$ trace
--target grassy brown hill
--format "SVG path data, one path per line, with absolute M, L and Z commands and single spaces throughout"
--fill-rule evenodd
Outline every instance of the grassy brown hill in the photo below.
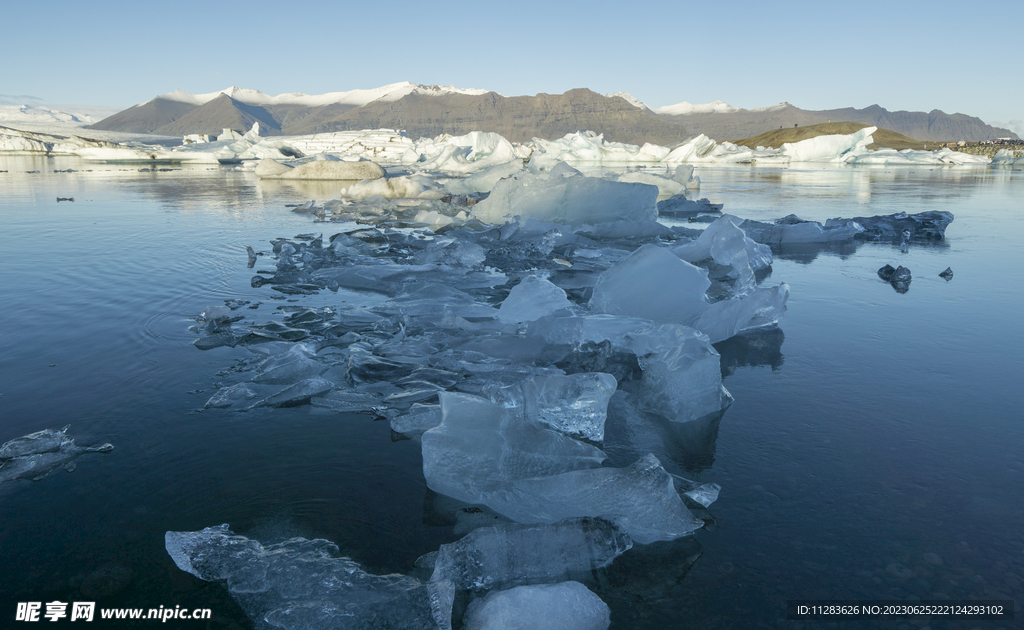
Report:
M 730 141 L 736 144 L 753 148 L 759 146 L 779 148 L 785 143 L 793 143 L 823 135 L 844 134 L 851 134 L 870 125 L 857 122 L 839 122 L 835 123 L 824 123 L 801 127 L 787 127 L 770 131 L 745 139 Z M 899 150 L 908 149 L 923 150 L 921 149 L 935 150 L 939 148 L 938 142 L 917 140 L 891 130 L 879 128 L 873 135 L 874 143 L 868 146 L 869 149 L 890 148 Z

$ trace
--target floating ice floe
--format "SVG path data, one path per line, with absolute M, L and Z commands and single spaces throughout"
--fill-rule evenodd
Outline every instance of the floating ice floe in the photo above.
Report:
M 346 161 L 335 159 L 318 159 L 293 166 L 279 162 L 273 159 L 262 159 L 254 170 L 260 179 L 308 180 L 376 180 L 384 177 L 384 170 L 377 164 L 371 161 Z
M 818 222 L 804 220 L 792 215 L 770 222 L 746 220 L 739 223 L 739 227 L 754 241 L 770 245 L 841 242 L 851 240 L 902 241 L 905 233 L 909 233 L 908 239 L 914 241 L 935 241 L 944 239 L 945 229 L 954 219 L 953 213 L 942 211 L 929 211 L 912 215 L 900 213 L 870 217 L 838 218 L 828 219 L 824 225 Z
M 337 546 L 327 540 L 295 538 L 266 547 L 257 541 L 236 535 L 225 524 L 195 532 L 166 532 L 164 547 L 179 569 L 206 581 L 225 582 L 228 590 L 259 629 L 306 630 L 310 628 L 388 628 L 396 630 L 451 629 L 451 585 L 442 583 L 425 583 L 404 575 L 376 575 L 366 572 L 354 561 L 340 556 Z
M 79 447 L 66 433 L 70 425 L 66 425 L 60 430 L 47 429 L 8 441 L 0 447 L 0 484 L 18 479 L 37 481 L 42 479 L 61 466 L 70 473 L 75 470 L 78 457 L 86 453 L 95 452 L 109 453 L 114 448 L 110 443 L 92 447 Z
M 342 199 L 363 200 L 376 196 L 386 199 L 442 199 L 450 193 L 426 176 L 420 175 L 384 178 L 382 169 L 380 178 L 349 178 L 351 179 L 364 179 L 340 191 Z M 370 164 L 379 169 L 381 168 L 372 162 L 361 162 L 355 164 Z

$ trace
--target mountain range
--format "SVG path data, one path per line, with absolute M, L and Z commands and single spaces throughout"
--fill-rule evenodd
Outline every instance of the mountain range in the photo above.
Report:
M 270 96 L 254 90 L 231 87 L 223 91 L 196 95 L 179 90 L 131 107 L 90 126 L 95 129 L 164 135 L 219 134 L 225 128 L 245 131 L 256 121 L 266 133 L 292 135 L 376 128 L 403 129 L 412 138 L 483 131 L 497 132 L 513 142 L 524 142 L 536 137 L 552 139 L 584 129 L 603 133 L 606 140 L 634 144 L 648 142 L 669 146 L 703 133 L 717 140 L 751 137 L 781 127 L 844 121 L 857 122 L 890 129 L 919 140 L 983 140 L 998 137 L 1017 137 L 1012 132 L 985 124 L 978 118 L 934 110 L 930 112 L 889 111 L 877 105 L 862 109 L 804 110 L 787 103 L 745 110 L 719 101 L 701 105 L 684 103 L 653 109 L 626 92 L 602 95 L 582 87 L 560 94 L 510 97 L 483 89 L 462 89 L 451 86 L 427 86 L 404 82 L 373 89 L 313 95 L 298 93 Z

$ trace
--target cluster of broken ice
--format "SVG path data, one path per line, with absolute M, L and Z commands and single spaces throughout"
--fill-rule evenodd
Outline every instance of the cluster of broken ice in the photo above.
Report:
M 249 265 L 276 257 L 275 269 L 256 269 L 252 287 L 295 300 L 316 292 L 363 291 L 363 306 L 284 304 L 262 320 L 239 299 L 206 308 L 196 319 L 197 347 L 244 346 L 253 355 L 207 403 L 207 408 L 245 411 L 306 404 L 335 413 L 366 413 L 388 419 L 395 434 L 420 440 L 425 483 L 435 493 L 485 516 L 457 519 L 464 538 L 420 559 L 420 577 L 375 576 L 337 555 L 329 542 L 298 540 L 267 547 L 220 529 L 168 534 L 167 547 L 178 566 L 206 580 L 223 580 L 257 622 L 275 627 L 332 622 L 341 599 L 353 624 L 378 615 L 395 626 L 447 627 L 453 610 L 465 610 L 464 628 L 510 624 L 508 605 L 531 605 L 530 627 L 607 627 L 607 607 L 582 584 L 632 546 L 681 539 L 702 527 L 704 510 L 718 497 L 719 486 L 684 479 L 671 442 L 672 426 L 706 426 L 719 420 L 732 399 L 722 384 L 721 358 L 711 343 L 773 323 L 784 313 L 788 286 L 759 286 L 771 263 L 770 250 L 746 236 L 734 216 L 720 216 L 702 232 L 657 223 L 659 193 L 682 199 L 697 185 L 688 166 L 644 181 L 589 177 L 562 163 L 544 171 L 516 169 L 488 194 L 438 196 L 435 182 L 418 175 L 363 181 L 345 190 L 346 199 L 292 208 L 324 218 L 356 218 L 362 222 L 328 238 L 314 233 L 274 241 L 268 252 L 249 251 Z M 344 589 L 313 584 L 310 573 L 331 574 L 337 566 L 354 577 Z M 416 222 L 429 211 L 452 220 L 437 231 Z M 571 620 L 549 609 L 551 597 L 571 598 Z M 287 574 L 309 588 L 292 589 Z
M 109 452 L 114 448 L 110 443 L 87 448 L 79 446 L 66 433 L 70 424 L 58 430 L 46 429 L 21 437 L 13 439 L 0 446 L 0 484 L 19 479 L 39 481 L 61 466 L 70 473 L 75 470 L 78 457 L 86 453 L 95 452 Z

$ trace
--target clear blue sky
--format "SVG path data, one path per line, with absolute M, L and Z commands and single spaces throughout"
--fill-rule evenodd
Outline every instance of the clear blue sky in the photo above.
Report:
M 604 93 L 626 90 L 653 107 L 684 101 L 699 103 L 720 100 L 746 108 L 788 101 L 807 110 L 879 104 L 888 109 L 960 112 L 1003 123 L 1024 118 L 1024 1 L 983 2 L 863 1 L 832 6 L 825 2 L 678 2 L 431 2 L 263 2 L 207 1 L 79 3 L 60 0 L 52 2 L 7 2 L 4 7 L 4 43 L 0 66 L 0 102 L 127 106 L 179 88 L 197 94 L 237 85 L 269 93 L 341 91 L 403 81 L 485 88 L 511 95 L 561 92 L 580 86 Z

